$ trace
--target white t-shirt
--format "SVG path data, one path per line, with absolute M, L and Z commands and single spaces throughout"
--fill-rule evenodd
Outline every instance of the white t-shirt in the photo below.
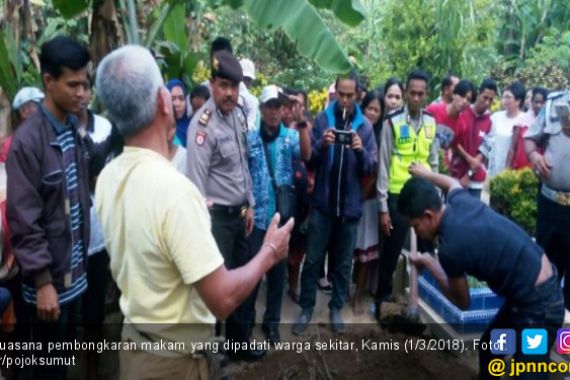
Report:
M 178 146 L 175 155 L 172 157 L 171 162 L 180 173 L 186 176 L 187 174 L 187 149 L 181 146 Z
M 493 177 L 503 171 L 506 167 L 506 163 L 512 140 L 513 127 L 516 125 L 521 125 L 530 126 L 531 122 L 529 115 L 522 111 L 518 113 L 518 115 L 512 118 L 508 117 L 506 111 L 500 111 L 491 115 L 492 128 L 486 138 L 491 141 L 491 150 L 489 154 L 489 159 L 488 176 Z
M 101 225 L 100 224 L 95 210 L 93 194 L 91 194 L 92 204 L 90 211 L 90 239 L 88 253 L 89 256 L 99 252 L 102 252 L 105 247 L 103 234 Z M 111 133 L 112 125 L 107 119 L 101 116 L 94 114 L 94 130 L 89 132 L 89 135 L 94 143 L 100 143 L 106 140 Z

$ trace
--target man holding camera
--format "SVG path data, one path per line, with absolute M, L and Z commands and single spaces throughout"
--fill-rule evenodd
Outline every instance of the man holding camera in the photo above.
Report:
M 344 332 L 346 328 L 341 316 L 341 312 L 349 283 L 351 266 L 358 224 L 362 211 L 362 197 L 361 178 L 372 173 L 377 161 L 377 148 L 372 126 L 356 103 L 358 83 L 358 77 L 354 74 L 336 79 L 336 89 L 337 99 L 316 117 L 311 138 L 312 144 L 311 157 L 308 163 L 309 168 L 315 171 L 315 186 L 312 199 L 312 208 L 310 216 L 306 256 L 301 277 L 301 289 L 300 304 L 302 311 L 293 327 L 293 334 L 298 335 L 302 334 L 311 320 L 316 297 L 317 282 L 321 265 L 330 239 L 334 250 L 328 254 L 332 264 L 330 276 L 334 289 L 329 303 L 331 327 L 334 333 Z
M 570 166 L 568 160 L 570 149 L 570 89 L 549 94 L 546 105 L 542 110 L 536 120 L 526 132 L 525 136 L 525 148 L 527 156 L 533 167 L 535 173 L 542 183 L 538 195 L 536 235 L 536 241 L 545 251 L 551 261 L 556 265 L 560 277 L 567 276 L 570 271 L 570 236 L 567 231 L 570 223 Z M 570 286 L 564 286 L 564 297 L 566 309 L 570 308 Z

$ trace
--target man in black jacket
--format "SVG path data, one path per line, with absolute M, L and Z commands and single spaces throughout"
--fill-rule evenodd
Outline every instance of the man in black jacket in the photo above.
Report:
M 75 335 L 73 322 L 78 313 L 78 302 L 87 285 L 86 272 L 86 255 L 89 242 L 89 190 L 88 183 L 91 141 L 77 130 L 77 120 L 73 115 L 80 111 L 84 94 L 89 87 L 87 66 L 90 58 L 87 48 L 74 40 L 60 36 L 44 44 L 41 49 L 40 59 L 45 98 L 38 111 L 34 114 L 15 132 L 11 149 L 6 166 L 8 180 L 7 187 L 7 215 L 14 251 L 23 275 L 23 299 L 31 306 L 32 324 L 32 335 L 36 342 L 41 342 L 46 356 L 63 357 L 63 352 L 47 352 L 47 343 L 73 340 Z M 66 365 L 31 368 L 33 378 L 60 379 L 66 376 Z

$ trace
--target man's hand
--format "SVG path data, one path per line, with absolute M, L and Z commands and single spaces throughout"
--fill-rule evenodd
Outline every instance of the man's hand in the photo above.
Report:
M 409 255 L 408 258 L 410 262 L 411 263 L 415 265 L 418 270 L 419 271 L 420 271 L 429 265 L 429 264 L 433 259 L 431 255 L 426 253 L 420 253 L 418 252 L 415 256 Z
M 324 147 L 328 147 L 335 142 L 335 135 L 333 130 L 331 129 L 327 129 L 323 134 L 321 139 L 321 143 Z
M 534 172 L 541 180 L 547 179 L 550 175 L 550 169 L 551 165 L 546 161 L 545 157 L 536 151 L 534 151 L 529 158 L 532 164 Z
M 254 215 L 253 208 L 249 207 L 246 212 L 245 218 L 246 228 L 246 238 L 250 235 L 253 230 L 254 226 Z
M 270 244 L 275 248 L 278 261 L 282 260 L 288 256 L 289 246 L 289 241 L 291 234 L 293 228 L 295 223 L 294 218 L 290 218 L 286 224 L 280 228 L 278 228 L 279 223 L 281 218 L 279 213 L 276 213 L 273 217 L 269 226 L 266 234 L 264 239 L 264 243 Z
M 60 312 L 60 308 L 59 304 L 58 295 L 54 287 L 50 282 L 37 289 L 37 315 L 39 319 L 48 322 L 56 322 L 59 318 Z
M 467 162 L 471 170 L 475 171 L 476 170 L 477 170 L 481 163 L 476 159 L 472 157 L 468 157 Z
M 381 212 L 380 215 L 380 222 L 381 230 L 384 235 L 389 237 L 391 235 L 391 231 L 393 228 L 390 216 L 388 212 Z
M 289 95 L 289 99 L 290 99 L 293 105 L 292 108 L 292 114 L 293 120 L 297 122 L 301 122 L 304 121 L 304 115 L 305 107 L 301 100 L 300 96 L 296 95 Z
M 412 163 L 409 167 L 409 173 L 414 176 L 420 177 L 424 177 L 431 172 L 426 168 L 422 165 L 417 163 Z
M 359 136 L 356 132 L 353 132 L 352 143 L 352 149 L 353 149 L 358 152 L 360 152 L 362 149 L 362 141 Z

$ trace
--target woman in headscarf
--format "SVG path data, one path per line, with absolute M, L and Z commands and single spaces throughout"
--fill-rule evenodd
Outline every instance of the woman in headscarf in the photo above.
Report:
M 177 79 L 171 79 L 166 85 L 171 94 L 176 124 L 176 133 L 174 139 L 174 144 L 181 146 L 186 147 L 187 137 L 187 131 L 190 121 L 187 110 L 187 88 L 181 80 Z

